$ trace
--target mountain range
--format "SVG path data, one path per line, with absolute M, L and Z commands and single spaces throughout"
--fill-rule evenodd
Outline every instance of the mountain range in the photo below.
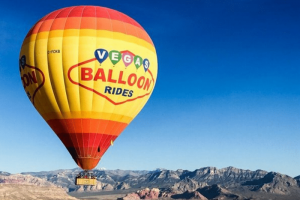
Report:
M 20 180 L 42 186 L 51 186 L 55 185 L 75 197 L 81 192 L 89 193 L 92 192 L 101 194 L 101 192 L 108 191 L 116 193 L 129 193 L 122 199 L 141 199 L 158 198 L 181 199 L 242 199 L 261 200 L 265 199 L 288 200 L 295 200 L 300 199 L 300 175 L 293 178 L 283 174 L 261 170 L 251 171 L 230 167 L 219 169 L 212 167 L 205 167 L 192 171 L 179 169 L 175 170 L 159 169 L 151 171 L 141 170 L 110 170 L 100 169 L 92 170 L 97 178 L 97 186 L 76 186 L 74 182 L 76 175 L 82 170 L 78 168 L 74 169 L 36 172 L 27 172 L 13 175 L 6 172 L 0 172 L 0 184 L 7 183 L 17 184 L 19 181 L 9 181 L 4 177 L 21 176 L 18 178 L 14 180 Z

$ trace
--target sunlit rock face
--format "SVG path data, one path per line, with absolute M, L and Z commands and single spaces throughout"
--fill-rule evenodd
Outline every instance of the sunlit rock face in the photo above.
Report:
M 38 199 L 49 200 L 59 200 L 63 199 L 70 200 L 76 200 L 76 198 L 69 196 L 64 189 L 44 179 L 43 179 L 29 175 L 25 175 L 17 174 L 10 175 L 9 173 L 3 174 L 3 172 L 0 176 L 0 200 L 15 200 L 19 199 L 26 200 Z

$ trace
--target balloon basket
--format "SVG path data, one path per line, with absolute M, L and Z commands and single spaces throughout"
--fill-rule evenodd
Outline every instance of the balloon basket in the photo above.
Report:
M 92 172 L 84 171 L 80 173 L 79 173 L 76 178 L 75 181 L 75 185 L 88 185 L 93 186 L 97 184 L 97 180 L 93 173 Z

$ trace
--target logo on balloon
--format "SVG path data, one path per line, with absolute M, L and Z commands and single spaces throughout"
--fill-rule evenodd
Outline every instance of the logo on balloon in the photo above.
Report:
M 103 49 L 96 49 L 94 53 L 95 57 L 101 65 L 109 56 L 111 63 L 115 66 L 121 59 L 126 68 L 133 63 L 135 63 L 134 64 L 137 70 L 143 64 L 145 72 L 147 72 L 147 71 L 150 66 L 150 62 L 147 58 L 143 59 L 142 57 L 131 52 L 127 50 L 126 51 L 122 51 L 112 50 L 109 52 L 107 50 Z
M 70 82 L 88 91 L 90 91 L 99 96 L 104 98 L 113 104 L 117 105 L 143 98 L 151 94 L 155 84 L 155 80 L 150 69 L 150 63 L 149 59 L 136 55 L 129 50 L 121 51 L 114 50 L 108 51 L 102 48 L 94 50 L 94 58 L 89 59 L 76 64 L 70 67 L 68 71 L 68 77 Z M 91 63 L 99 61 L 100 67 Z M 121 63 L 125 65 L 122 67 L 116 67 Z M 130 67 L 134 68 L 130 70 L 125 70 Z M 138 70 L 142 68 L 145 70 Z
M 44 73 L 38 68 L 33 66 L 31 66 L 26 63 L 26 58 L 24 54 L 20 59 L 19 62 L 20 68 L 19 66 L 21 78 L 22 83 L 28 97 L 32 102 L 34 105 L 34 99 L 39 89 L 44 85 L 45 79 Z M 37 75 L 38 74 L 40 78 L 38 80 Z

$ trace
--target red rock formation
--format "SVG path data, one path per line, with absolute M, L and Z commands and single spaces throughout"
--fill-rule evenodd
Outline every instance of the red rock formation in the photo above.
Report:
M 124 197 L 119 200 L 140 200 L 140 198 L 138 194 L 136 193 L 131 193 L 129 194 L 128 194 Z
M 158 199 L 160 192 L 161 191 L 157 188 L 149 189 L 150 188 L 147 188 L 140 190 L 135 193 L 131 193 L 126 195 L 126 196 L 121 199 L 123 200 L 131 200 L 148 199 Z

